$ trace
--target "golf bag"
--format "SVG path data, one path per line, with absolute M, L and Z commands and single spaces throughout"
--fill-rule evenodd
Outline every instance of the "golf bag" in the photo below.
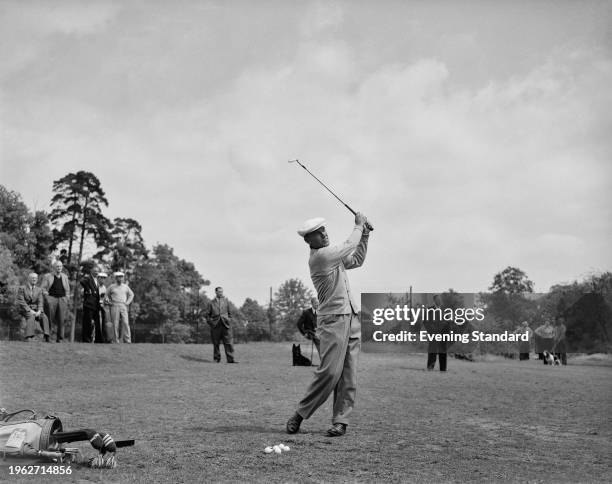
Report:
M 114 468 L 116 464 L 114 453 L 118 447 L 134 445 L 134 440 L 128 440 L 115 442 L 110 435 L 91 429 L 83 429 L 72 431 L 63 431 L 62 420 L 49 414 L 40 419 L 35 412 L 27 409 L 9 413 L 0 408 L 0 465 L 29 465 L 46 462 L 86 464 L 91 467 L 102 468 Z M 84 461 L 81 457 L 79 449 L 66 447 L 61 444 L 87 440 L 99 452 L 99 456 Z M 30 416 L 23 416 L 27 412 Z

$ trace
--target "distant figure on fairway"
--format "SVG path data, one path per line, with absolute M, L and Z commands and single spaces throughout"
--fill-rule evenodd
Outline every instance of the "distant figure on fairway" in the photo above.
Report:
M 320 357 L 320 340 L 316 333 L 317 325 L 317 313 L 319 302 L 317 298 L 313 297 L 311 300 L 311 307 L 303 311 L 297 323 L 297 326 L 300 333 L 313 342 Z
M 49 325 L 47 317 L 43 310 L 43 293 L 41 288 L 37 286 L 38 276 L 36 273 L 30 273 L 28 277 L 28 283 L 20 287 L 18 291 L 17 303 L 19 307 L 19 311 L 22 316 L 22 328 L 25 341 L 32 341 L 36 339 L 37 334 L 43 334 L 45 342 L 49 342 Z
M 94 265 L 88 264 L 84 266 L 85 275 L 81 278 L 80 283 L 83 289 L 82 337 L 82 341 L 86 343 L 90 343 L 94 342 L 99 343 L 103 343 L 100 321 L 100 293 L 99 284 L 97 278 L 98 268 Z
M 514 333 L 521 334 L 528 333 L 528 341 L 519 341 L 519 361 L 529 360 L 530 348 L 531 342 L 533 338 L 533 330 L 529 326 L 527 321 L 523 321 Z
M 317 317 L 320 342 L 320 364 L 305 395 L 298 404 L 296 412 L 287 422 L 286 429 L 289 434 L 297 433 L 303 420 L 309 418 L 327 399 L 333 392 L 333 406 L 332 425 L 327 431 L 326 435 L 332 437 L 344 435 L 354 406 L 356 391 L 357 358 L 360 350 L 361 336 L 361 327 L 358 315 L 358 306 L 351 292 L 346 270 L 361 267 L 366 257 L 369 235 L 369 231 L 366 225 L 367 218 L 359 212 L 355 217 L 355 226 L 349 238 L 340 245 L 330 246 L 324 219 L 318 218 L 307 220 L 298 232 L 310 247 L 309 266 L 311 277 L 318 294 L 319 305 Z
M 554 353 L 558 358 L 562 365 L 567 365 L 567 348 L 565 334 L 566 336 L 566 331 L 565 318 L 562 316 L 557 316 L 555 324 L 555 340 Z
M 428 308 L 427 316 L 423 321 L 423 325 L 429 335 L 443 335 L 449 333 L 449 322 L 443 320 L 440 294 L 433 295 L 433 305 Z M 436 359 L 439 359 L 439 371 L 447 371 L 447 349 L 448 343 L 444 341 L 429 340 L 428 347 L 427 370 L 432 371 L 435 367 Z
M 114 341 L 120 343 L 131 343 L 131 337 L 128 314 L 128 307 L 134 298 L 134 294 L 127 284 L 123 283 L 124 277 L 124 273 L 119 271 L 114 273 L 115 282 L 108 287 L 106 293 L 106 301 L 110 306 L 110 318 L 113 324 L 115 336 Z
M 234 353 L 232 332 L 231 323 L 231 312 L 228 299 L 223 296 L 223 287 L 215 287 L 216 296 L 210 303 L 206 315 L 207 322 L 211 329 L 211 337 L 213 344 L 214 356 L 214 361 L 218 363 L 221 361 L 220 344 L 223 343 L 226 357 L 227 363 L 237 363 L 234 358 Z
M 62 272 L 63 268 L 63 263 L 56 259 L 52 266 L 52 273 L 45 274 L 42 279 L 41 287 L 45 301 L 45 308 L 50 326 L 55 325 L 57 333 L 56 340 L 58 343 L 63 341 L 64 337 L 64 322 L 68 314 L 68 299 L 70 292 L 70 285 L 67 275 Z

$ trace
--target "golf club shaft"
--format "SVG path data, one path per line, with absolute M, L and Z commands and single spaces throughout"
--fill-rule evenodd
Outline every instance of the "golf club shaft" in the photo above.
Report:
M 342 204 L 354 215 L 357 213 L 347 204 L 341 199 L 328 187 L 316 176 L 305 166 L 297 159 L 291 160 L 296 162 L 308 173 L 326 189 L 330 193 Z M 373 231 L 374 229 L 372 225 L 368 222 L 366 222 L 366 226 L 369 231 Z

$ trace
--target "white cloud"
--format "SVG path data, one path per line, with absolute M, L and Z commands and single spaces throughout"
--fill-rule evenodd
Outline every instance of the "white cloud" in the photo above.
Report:
M 612 82 L 612 66 L 606 53 L 596 49 L 550 52 L 546 62 L 505 79 L 482 78 L 476 87 L 455 82 L 463 75 L 438 56 L 395 57 L 391 62 L 367 63 L 352 36 L 343 34 L 347 13 L 335 4 L 319 4 L 286 29 L 301 32 L 293 48 L 268 58 L 261 38 L 252 61 L 224 70 L 224 77 L 210 90 L 188 79 L 206 79 L 223 56 L 238 58 L 245 48 L 222 45 L 208 63 L 192 63 L 207 37 L 198 33 L 215 27 L 200 16 L 197 30 L 188 17 L 172 31 L 173 22 L 161 15 L 171 53 L 159 51 L 161 19 L 116 16 L 112 9 L 93 11 L 79 24 L 78 33 L 96 32 L 96 42 L 73 39 L 76 55 L 63 57 L 58 65 L 45 64 L 44 74 L 30 66 L 22 86 L 12 80 L 2 91 L 2 163 L 15 162 L 4 172 L 11 185 L 27 193 L 48 193 L 52 180 L 75 169 L 89 169 L 99 175 L 111 202 L 110 215 L 135 217 L 142 223 L 148 243 L 169 242 L 180 256 L 193 260 L 204 275 L 244 296 L 262 297 L 268 287 L 294 275 L 308 280 L 305 246 L 294 233 L 301 219 L 320 214 L 330 218 L 330 231 L 336 240 L 350 228 L 350 215 L 300 169 L 285 162 L 298 156 L 350 203 L 370 214 L 375 224 L 367 270 L 354 274 L 356 288 L 363 290 L 405 290 L 408 285 L 434 290 L 451 286 L 459 290 L 484 290 L 495 272 L 512 263 L 526 270 L 541 289 L 593 266 L 610 267 L 612 260 L 600 247 L 612 234 L 610 200 L 612 98 L 608 87 Z M 103 30 L 114 14 L 117 22 L 129 20 L 141 34 L 106 51 L 99 46 L 114 43 Z M 475 48 L 474 35 L 461 33 L 462 49 Z M 567 257 L 575 249 L 581 256 L 560 265 L 556 257 Z M 69 36 L 71 27 L 61 24 L 53 28 Z M 101 68 L 92 59 L 106 52 Z M 46 32 L 44 28 L 28 23 L 34 31 Z

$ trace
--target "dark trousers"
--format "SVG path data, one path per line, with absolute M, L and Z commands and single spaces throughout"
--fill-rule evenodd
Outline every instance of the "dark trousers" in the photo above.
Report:
M 105 338 L 105 333 L 106 313 L 103 308 L 98 308 L 98 319 L 99 323 L 95 329 L 95 343 L 108 343 L 106 336 Z
M 57 332 L 56 341 L 62 341 L 64 337 L 64 321 L 68 313 L 68 309 L 66 299 L 52 296 L 47 296 L 46 301 L 46 308 L 48 312 L 47 316 L 49 320 L 50 327 L 56 326 Z
M 316 349 L 320 359 L 320 339 L 317 335 L 316 332 L 311 330 L 306 332 L 305 337 L 313 342 L 315 347 L 316 347 Z
M 562 365 L 567 365 L 567 353 L 555 353 L 555 355 L 560 361 Z
M 220 344 L 223 343 L 227 362 L 234 362 L 234 354 L 232 333 L 231 328 L 228 328 L 221 323 L 219 323 L 215 326 L 211 326 L 211 337 L 214 348 L 214 360 L 217 362 L 221 361 Z
M 435 366 L 437 356 L 439 359 L 439 367 L 440 371 L 446 371 L 447 367 L 447 355 L 444 351 L 444 353 L 428 353 L 427 366 L 427 370 L 433 370 Z
M 97 308 L 83 307 L 82 320 L 82 341 L 86 343 L 92 343 L 95 339 L 97 342 L 97 330 L 100 324 L 99 316 L 99 312 Z
M 520 353 L 519 356 L 519 360 L 521 361 L 525 360 L 529 360 L 529 353 Z

